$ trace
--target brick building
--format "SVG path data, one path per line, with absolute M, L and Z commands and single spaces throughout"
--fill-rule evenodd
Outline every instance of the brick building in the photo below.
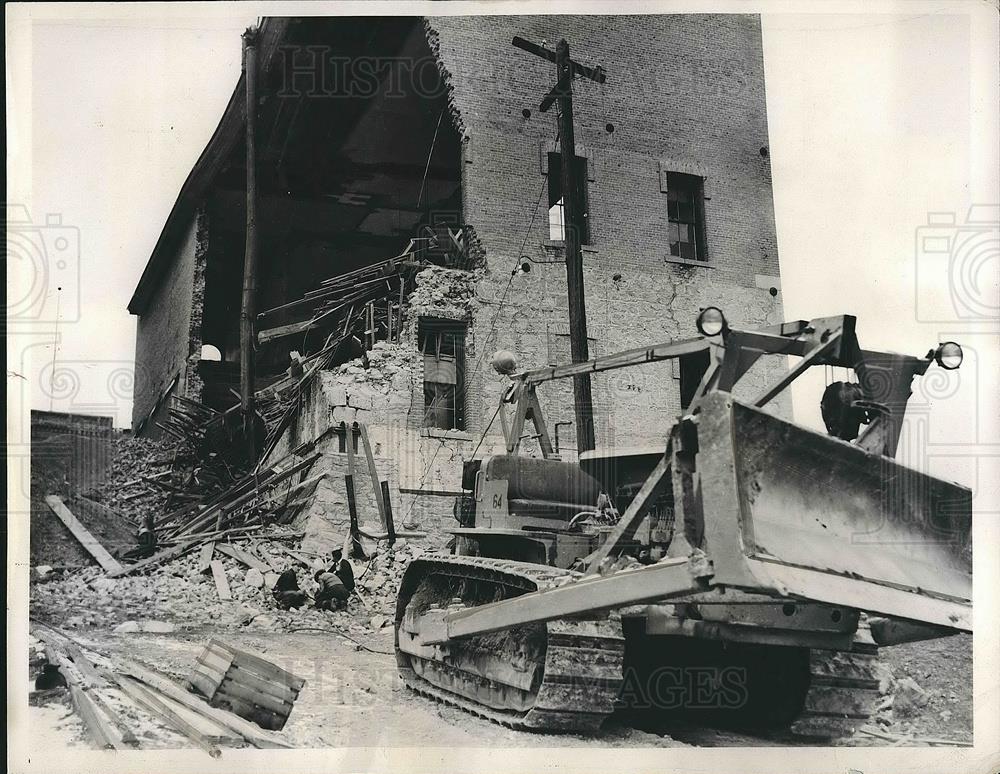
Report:
M 261 266 L 257 310 L 293 304 L 322 281 L 406 253 L 423 234 L 450 236 L 458 251 L 429 251 L 429 264 L 403 287 L 401 308 L 387 300 L 385 317 L 314 380 L 279 450 L 318 435 L 333 422 L 358 418 L 369 424 L 381 477 L 388 478 L 404 514 L 451 511 L 445 497 L 458 490 L 462 460 L 504 446 L 498 421 L 489 426 L 506 383 L 488 364 L 495 349 L 510 349 L 524 368 L 570 361 L 555 109 L 541 114 L 537 104 L 554 83 L 554 65 L 510 45 L 515 34 L 552 48 L 565 37 L 576 60 L 605 68 L 606 84 L 579 79 L 574 84 L 577 165 L 586 178 L 584 267 L 591 356 L 694 334 L 694 319 L 701 306 L 719 305 L 738 326 L 781 320 L 781 300 L 770 171 L 760 22 L 748 15 L 663 15 L 659 16 L 477 16 L 266 19 L 259 34 L 258 195 Z M 233 401 L 239 362 L 239 314 L 245 210 L 244 86 L 241 78 L 216 132 L 180 192 L 128 308 L 138 319 L 134 427 L 152 433 L 166 395 L 181 394 L 220 408 Z M 666 362 L 593 377 L 597 445 L 621 447 L 662 443 L 669 423 L 681 406 L 682 367 Z M 310 352 L 327 334 L 281 318 L 281 309 L 258 344 L 257 375 L 262 390 L 286 371 L 291 351 Z M 575 456 L 571 384 L 559 382 L 540 390 L 550 429 L 558 422 L 563 458 Z M 328 463 L 337 468 L 343 455 L 333 448 Z M 207 344 L 218 357 L 202 359 Z

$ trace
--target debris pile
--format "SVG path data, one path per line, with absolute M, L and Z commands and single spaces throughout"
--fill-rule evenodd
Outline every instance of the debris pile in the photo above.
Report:
M 409 298 L 409 311 L 411 320 L 419 316 L 426 316 L 453 319 L 467 319 L 469 315 L 470 305 L 474 298 L 476 283 L 480 277 L 480 272 L 444 268 L 437 266 L 430 266 L 417 273 L 415 280 L 415 289 Z
M 60 629 L 35 622 L 32 626 L 34 641 L 31 660 L 32 671 L 38 674 L 32 700 L 36 706 L 52 702 L 70 704 L 82 722 L 87 737 L 99 749 L 116 749 L 179 746 L 186 741 L 201 748 L 214 758 L 221 756 L 221 747 L 287 748 L 291 746 L 282 736 L 259 726 L 242 716 L 247 713 L 227 711 L 214 702 L 208 703 L 165 675 L 128 659 L 114 658 L 81 644 Z M 240 688 L 250 707 L 259 695 L 265 703 L 271 700 L 263 691 L 272 684 L 258 681 L 253 689 Z M 270 674 L 284 671 L 256 655 L 232 649 L 233 654 L 260 664 Z M 283 708 L 285 717 L 295 703 L 293 698 Z
M 297 629 L 331 629 L 359 635 L 391 625 L 399 583 L 409 561 L 424 554 L 422 547 L 402 538 L 391 548 L 385 547 L 367 561 L 353 561 L 358 586 L 344 609 L 333 612 L 314 609 L 311 600 L 298 610 L 281 610 L 270 593 L 279 572 L 294 567 L 301 588 L 311 598 L 316 592 L 315 572 L 330 565 L 332 557 L 306 553 L 296 547 L 301 533 L 273 531 L 267 538 L 205 544 L 202 551 L 183 555 L 150 569 L 147 574 L 111 578 L 100 567 L 89 567 L 70 574 L 35 578 L 31 587 L 32 615 L 69 630 L 112 629 L 122 632 L 147 630 L 150 625 L 161 631 L 200 629 L 210 622 L 214 629 L 289 631 Z
M 162 513 L 167 507 L 172 494 L 164 488 L 154 486 L 151 482 L 163 479 L 175 463 L 176 450 L 173 442 L 134 436 L 127 433 L 116 433 L 113 439 L 113 457 L 106 479 L 99 485 L 84 493 L 86 497 L 106 507 L 134 525 L 140 524 L 147 512 Z

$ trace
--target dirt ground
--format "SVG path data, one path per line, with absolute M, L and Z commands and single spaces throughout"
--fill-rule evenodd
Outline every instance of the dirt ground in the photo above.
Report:
M 613 715 L 597 738 L 569 735 L 554 737 L 511 730 L 415 694 L 401 684 L 392 654 L 391 627 L 357 640 L 368 650 L 334 632 L 237 632 L 202 626 L 164 634 L 131 633 L 120 634 L 94 627 L 73 632 L 73 637 L 84 647 L 112 656 L 132 659 L 182 679 L 211 636 L 260 654 L 307 681 L 282 733 L 296 747 L 492 746 L 505 747 L 595 746 L 599 747 L 764 746 L 803 744 L 780 736 L 754 736 L 705 728 L 674 728 L 658 734 L 637 730 Z M 914 677 L 929 697 L 927 706 L 916 716 L 877 725 L 888 734 L 971 742 L 971 637 L 960 636 L 928 643 L 915 643 L 882 650 L 895 678 Z M 91 746 L 65 700 L 31 708 L 34 745 Z M 188 746 L 186 740 L 170 732 L 140 734 L 145 748 L 174 748 Z M 837 743 L 854 746 L 882 746 L 893 742 L 861 734 Z

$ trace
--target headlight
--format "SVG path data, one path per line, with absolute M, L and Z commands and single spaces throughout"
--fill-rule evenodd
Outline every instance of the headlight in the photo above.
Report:
M 492 366 L 497 373 L 503 375 L 509 375 L 514 373 L 516 369 L 516 358 L 512 352 L 505 350 L 499 350 L 493 354 L 491 361 Z
M 940 343 L 934 354 L 934 358 L 941 367 L 947 370 L 954 370 L 959 368 L 963 360 L 963 352 L 960 345 L 951 341 Z
M 710 337 L 716 336 L 723 332 L 727 329 L 727 322 L 721 310 L 715 307 L 707 307 L 700 312 L 696 321 L 696 326 L 698 330 L 702 335 Z

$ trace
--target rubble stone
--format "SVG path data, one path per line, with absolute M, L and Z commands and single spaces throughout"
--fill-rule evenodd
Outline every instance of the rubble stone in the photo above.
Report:
M 248 588 L 260 588 L 264 583 L 264 577 L 261 571 L 256 568 L 251 568 L 246 571 L 244 582 Z
M 897 681 L 894 697 L 893 708 L 900 716 L 912 716 L 917 714 L 928 704 L 930 696 L 913 678 L 907 677 Z

